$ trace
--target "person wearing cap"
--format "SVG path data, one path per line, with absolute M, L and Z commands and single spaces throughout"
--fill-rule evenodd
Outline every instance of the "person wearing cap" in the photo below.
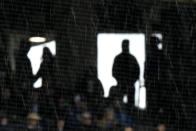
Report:
M 38 124 L 39 120 L 41 120 L 40 116 L 38 114 L 34 113 L 30 113 L 27 117 L 28 123 L 26 130 L 27 131 L 42 131 L 42 129 Z

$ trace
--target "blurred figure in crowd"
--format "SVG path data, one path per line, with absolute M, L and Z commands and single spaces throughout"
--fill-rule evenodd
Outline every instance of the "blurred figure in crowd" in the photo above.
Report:
M 102 119 L 103 120 L 101 120 L 97 122 L 97 126 L 99 129 L 100 130 L 106 131 L 109 130 L 113 131 L 114 130 L 118 128 L 118 123 L 116 119 L 115 120 L 115 115 L 113 109 L 112 108 L 108 108 L 106 109 L 105 110 L 104 115 Z
M 82 131 L 94 131 L 95 129 L 94 125 L 93 127 L 92 117 L 90 113 L 89 112 L 85 112 L 83 113 L 82 114 L 80 120 L 80 126 L 79 130 Z
M 32 94 L 29 99 L 28 105 L 30 110 L 27 112 L 37 113 L 35 114 L 40 114 L 41 113 L 40 109 L 42 105 L 40 100 L 39 97 L 39 93 L 36 91 L 34 91 L 30 94 Z
M 95 117 L 98 117 L 100 115 L 101 105 L 102 107 L 104 93 L 102 84 L 101 84 L 100 80 L 99 80 L 95 78 L 91 78 L 87 80 L 87 95 L 86 93 L 87 98 L 87 102 L 89 110 L 92 112 Z
M 13 105 L 14 107 L 13 101 L 11 97 L 11 90 L 8 88 L 2 88 L 1 91 L 1 99 L 0 103 L 1 107 L 0 105 L 0 110 L 4 111 L 6 114 L 10 113 L 8 114 L 13 115 L 13 107 L 14 109 Z
M 123 106 L 121 101 L 117 99 L 115 99 L 115 101 L 114 99 L 112 103 L 111 103 L 114 110 L 115 119 L 117 120 L 120 126 L 126 129 L 127 127 L 127 130 L 131 128 L 132 130 L 133 126 L 133 121 L 129 115 L 127 114 L 125 110 L 123 110 Z
M 81 77 L 76 84 L 75 92 L 76 92 L 81 95 L 85 97 L 87 101 L 88 106 L 93 112 L 97 112 L 96 111 L 100 105 L 98 104 L 102 103 L 104 94 L 104 90 L 101 81 L 97 78 L 96 73 L 96 68 L 91 66 L 84 72 L 84 75 L 82 76 Z M 94 108 L 95 107 L 97 108 Z
M 133 131 L 133 128 L 130 126 L 125 126 L 124 131 Z
M 1 112 L 0 115 L 0 123 L 1 121 L 0 126 L 0 131 L 14 131 L 10 124 L 8 124 L 8 120 L 7 115 L 3 112 Z
M 110 91 L 110 97 L 117 97 L 121 100 L 122 100 L 124 95 L 128 95 L 128 104 L 132 106 L 134 105 L 134 97 L 135 89 L 134 85 L 135 83 L 139 78 L 140 68 L 139 70 L 139 65 L 136 59 L 133 55 L 130 54 L 129 49 L 129 40 L 124 39 L 122 43 L 122 53 L 121 53 L 115 57 L 113 65 L 112 73 L 113 77 L 117 80 L 117 86 L 113 86 Z
M 69 104 L 67 100 L 66 102 L 66 99 L 62 96 L 59 98 L 58 99 L 56 103 L 56 110 L 57 114 L 59 117 L 63 116 L 67 117 L 68 116 L 68 112 Z
M 39 125 L 39 120 L 41 120 L 41 118 L 39 117 L 40 116 L 35 113 L 30 113 L 27 118 L 28 120 L 28 124 L 25 131 L 42 131 L 42 129 Z
M 63 119 L 59 119 L 57 122 L 57 130 L 55 131 L 65 131 L 65 120 Z
M 166 131 L 166 126 L 163 124 L 158 124 L 157 127 L 157 131 Z
M 74 102 L 70 109 L 69 113 L 68 122 L 68 127 L 73 130 L 76 129 L 78 129 L 80 124 L 80 119 L 83 112 L 87 111 L 87 107 L 84 97 L 80 96 L 81 95 L 76 95 L 74 98 Z
M 50 129 L 50 131 L 67 131 L 66 127 L 65 126 L 65 122 L 64 118 L 59 118 L 57 121 L 55 126 Z

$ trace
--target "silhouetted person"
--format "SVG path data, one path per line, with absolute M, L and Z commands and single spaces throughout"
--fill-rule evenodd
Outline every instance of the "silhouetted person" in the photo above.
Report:
M 51 52 L 50 51 L 46 46 L 43 50 L 43 62 L 42 62 L 39 70 L 36 76 L 37 78 L 42 77 L 42 85 L 44 88 L 45 89 L 52 89 L 50 88 L 49 87 L 53 86 L 54 80 L 53 81 L 54 76 L 54 72 L 55 68 L 54 63 L 54 59 Z
M 145 70 L 145 78 L 147 90 L 147 100 L 149 115 L 151 115 L 151 118 L 154 119 L 159 112 L 159 110 L 164 110 L 160 108 L 162 108 L 164 104 L 165 103 L 170 104 L 165 101 L 164 103 L 161 99 L 164 99 L 163 96 L 169 94 L 165 94 L 166 89 L 162 89 L 167 87 L 161 83 L 163 80 L 163 76 L 160 76 L 166 72 L 163 72 L 163 67 L 160 67 L 167 63 L 164 63 L 163 55 L 163 51 L 158 49 L 158 45 L 160 42 L 160 41 L 157 37 L 153 36 L 151 36 L 150 39 L 149 49 L 147 51 L 147 58 Z M 168 105 L 164 106 L 167 107 L 168 107 Z M 161 72 L 162 70 L 162 74 Z M 163 93 L 164 95 L 162 95 Z
M 30 61 L 27 56 L 27 54 L 31 46 L 31 43 L 27 41 L 23 40 L 20 43 L 20 48 L 18 52 L 18 55 L 16 59 L 16 86 L 18 86 L 20 88 L 26 88 L 24 89 L 30 88 L 32 87 L 33 77 L 31 65 Z
M 103 102 L 103 97 L 104 93 L 102 85 L 100 81 L 101 80 L 99 80 L 95 78 L 93 80 L 92 78 L 87 81 L 87 86 L 86 84 L 87 88 L 86 97 L 87 99 L 88 109 L 92 111 L 93 113 L 94 111 L 94 115 L 98 116 L 100 112 L 99 112 L 101 105 Z
M 14 93 L 12 94 L 16 95 L 14 97 L 16 101 L 15 100 L 17 110 L 16 114 L 22 116 L 26 116 L 26 114 L 24 114 L 26 107 L 26 101 L 28 96 L 28 92 L 32 89 L 33 81 L 33 77 L 31 65 L 30 61 L 27 56 L 27 54 L 31 46 L 31 43 L 26 40 L 21 40 L 20 44 L 20 48 L 16 57 L 16 65 L 15 80 L 14 84 L 15 88 L 14 89 Z
M 55 114 L 54 113 L 55 108 L 54 110 L 55 105 L 54 100 L 54 87 L 55 79 L 54 81 L 55 75 L 55 64 L 53 56 L 49 49 L 50 48 L 44 47 L 43 51 L 43 55 L 42 57 L 43 61 L 40 66 L 40 68 L 36 76 L 36 78 L 42 78 L 42 85 L 41 92 L 41 96 L 45 96 L 44 97 L 45 100 L 43 101 L 46 106 L 47 104 L 47 107 L 42 106 L 43 108 L 43 114 L 46 121 L 47 119 L 48 123 L 51 119 L 52 121 Z M 44 113 L 44 110 L 47 110 L 47 112 L 45 111 Z
M 146 70 L 145 75 L 146 79 L 148 79 L 152 81 L 150 82 L 154 82 L 154 80 L 158 80 L 160 78 L 159 71 L 160 65 L 162 54 L 163 53 L 161 49 L 160 51 L 158 48 L 158 43 L 159 45 L 160 41 L 157 37 L 152 36 L 151 38 L 150 36 L 150 44 L 148 52 L 150 52 L 147 55 Z
M 112 87 L 110 91 L 111 98 L 112 97 L 118 97 L 122 100 L 123 97 L 126 93 L 128 96 L 128 102 L 132 104 L 134 103 L 134 86 L 135 82 L 139 79 L 139 74 L 140 72 L 139 65 L 136 59 L 133 55 L 130 54 L 129 49 L 129 41 L 127 40 L 123 40 L 122 45 L 122 53 L 119 54 L 114 60 L 113 68 L 112 70 L 113 76 L 117 81 L 118 85 L 116 87 Z

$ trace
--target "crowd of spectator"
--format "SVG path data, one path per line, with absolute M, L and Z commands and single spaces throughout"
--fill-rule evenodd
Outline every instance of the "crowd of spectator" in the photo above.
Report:
M 65 130 L 74 131 L 79 130 L 84 131 L 103 130 L 107 131 L 122 130 L 131 131 L 133 127 L 133 121 L 131 117 L 127 115 L 125 110 L 123 109 L 123 105 L 120 101 L 116 99 L 110 101 L 100 97 L 99 103 L 88 103 L 94 100 L 88 100 L 86 96 L 80 94 L 76 94 L 71 97 L 71 100 L 67 100 L 64 96 L 62 96 L 51 100 L 52 96 L 44 96 L 37 90 L 33 90 L 31 96 L 27 99 L 23 99 L 23 100 L 18 97 L 12 97 L 11 90 L 8 88 L 4 88 L 1 94 L 1 101 L 0 124 L 0 130 L 3 131 L 67 131 Z
M 44 48 L 43 60 L 41 67 L 36 76 L 33 77 L 30 62 L 26 56 L 30 44 L 23 41 L 21 43 L 21 51 L 16 59 L 16 70 L 14 76 L 10 81 L 8 71 L 4 68 L 8 66 L 1 66 L 0 75 L 1 78 L 0 83 L 1 87 L 0 92 L 0 131 L 95 131 L 93 130 L 102 131 L 133 131 L 134 125 L 134 121 L 129 111 L 131 107 L 122 102 L 121 96 L 114 94 L 120 94 L 122 89 L 117 92 L 116 91 L 108 98 L 104 98 L 103 88 L 100 80 L 99 80 L 89 72 L 77 83 L 75 89 L 72 91 L 67 91 L 61 92 L 62 90 L 58 88 L 54 88 L 55 83 L 54 76 L 54 59 L 48 49 Z M 33 87 L 33 83 L 36 78 L 43 77 L 42 87 L 37 89 Z M 165 131 L 165 127 L 163 123 L 156 126 L 158 131 Z M 126 40 L 124 42 L 127 49 L 129 44 Z M 121 85 L 116 86 L 112 89 L 120 89 Z M 122 54 L 123 55 L 127 55 L 126 53 Z
M 1 95 L 1 101 L 0 124 L 0 130 L 3 131 L 95 131 L 93 130 L 102 131 L 133 131 L 134 125 L 134 121 L 127 111 L 124 103 L 117 99 L 113 99 L 99 98 L 99 103 L 89 103 L 94 98 L 86 99 L 87 97 L 80 94 L 76 94 L 68 100 L 63 96 L 53 99 L 50 98 L 53 96 L 44 96 L 37 90 L 33 91 L 31 95 L 28 100 L 20 101 L 19 98 L 12 98 L 11 91 L 9 88 L 5 88 Z M 165 125 L 160 123 L 157 127 L 157 131 L 165 131 Z

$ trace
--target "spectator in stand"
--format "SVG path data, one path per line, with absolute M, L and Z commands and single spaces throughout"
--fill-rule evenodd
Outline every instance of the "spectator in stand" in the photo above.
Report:
M 11 98 L 11 90 L 8 88 L 5 88 L 1 89 L 1 99 L 0 103 L 1 105 L 0 110 L 1 110 L 8 114 L 9 112 L 9 114 L 12 113 L 10 114 L 14 113 L 12 111 L 14 107 L 13 106 L 13 102 Z
M 0 123 L 1 121 L 0 126 L 0 131 L 13 131 L 13 128 L 10 127 L 12 126 L 8 124 L 8 120 L 7 115 L 3 112 L 1 112 L 0 117 Z
M 85 102 L 83 97 L 79 95 L 76 95 L 74 98 L 74 103 L 72 107 L 70 108 L 68 120 L 68 127 L 73 130 L 76 129 L 78 129 L 80 123 L 80 119 L 81 115 L 84 111 L 88 111 L 87 110 L 86 102 Z
M 57 122 L 57 131 L 65 131 L 65 120 L 63 119 L 59 119 Z
M 35 113 L 30 113 L 27 118 L 28 119 L 28 123 L 26 129 L 25 127 L 25 131 L 42 131 L 42 129 L 39 125 L 39 120 L 41 120 L 40 116 Z
M 49 130 L 51 131 L 67 131 L 65 124 L 65 122 L 64 118 L 59 118 L 57 121 L 56 125 Z
M 40 99 L 39 101 L 40 97 L 39 99 L 39 93 L 36 91 L 34 91 L 30 94 L 32 94 L 30 97 L 29 102 L 28 100 L 28 105 L 30 110 L 27 112 L 37 113 L 35 114 L 40 114 L 40 110 L 41 106 L 42 105 Z
M 103 103 L 104 90 L 100 80 L 97 78 L 96 73 L 96 68 L 91 66 L 84 72 L 84 75 L 82 76 L 81 77 L 76 85 L 75 92 L 79 92 L 77 93 L 85 97 L 87 101 L 88 107 L 91 112 L 93 112 L 93 116 L 97 116 L 101 114 L 97 113 L 99 112 L 101 103 Z
M 128 130 L 131 128 L 132 130 L 133 126 L 133 121 L 130 116 L 129 117 L 123 109 L 123 106 L 121 101 L 117 99 L 115 99 L 114 101 L 113 99 L 112 105 L 114 110 L 115 118 L 118 122 L 120 126 L 126 129 L 127 130 Z
M 157 131 L 166 131 L 166 127 L 165 124 L 161 123 L 157 125 Z
M 117 120 L 115 118 L 114 110 L 111 108 L 106 108 L 104 114 L 103 119 L 97 122 L 97 127 L 100 129 L 98 130 L 107 131 L 109 130 L 112 131 L 119 129 L 119 126 Z
M 68 116 L 68 110 L 69 104 L 63 96 L 62 96 L 59 98 L 58 99 L 56 103 L 56 110 L 57 114 L 59 117 L 63 116 L 67 117 L 65 116 Z
M 130 126 L 125 126 L 124 131 L 133 131 L 133 128 Z
M 96 128 L 93 126 L 92 117 L 90 113 L 89 112 L 86 112 L 82 113 L 80 120 L 80 126 L 79 130 L 82 131 L 95 131 Z
M 86 92 L 88 106 L 89 110 L 93 113 L 93 116 L 98 117 L 100 114 L 101 106 L 103 102 L 103 98 L 104 94 L 103 87 L 99 79 L 95 78 L 89 78 L 87 81 L 87 94 Z

